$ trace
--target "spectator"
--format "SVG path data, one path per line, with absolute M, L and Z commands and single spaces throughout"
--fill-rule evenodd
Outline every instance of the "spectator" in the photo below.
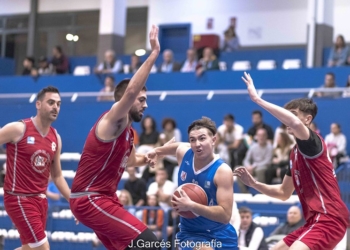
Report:
M 220 156 L 224 161 L 230 165 L 232 169 L 238 165 L 236 151 L 242 142 L 243 136 L 243 127 L 240 125 L 235 123 L 235 119 L 232 114 L 228 114 L 224 117 L 224 121 L 222 125 L 218 127 L 217 132 L 218 137 L 217 142 L 217 149 Z
M 195 72 L 196 70 L 197 64 L 196 53 L 194 49 L 188 49 L 187 52 L 187 58 L 185 62 L 184 61 L 183 65 L 181 69 L 181 72 Z
M 238 241 L 238 245 L 240 250 L 268 250 L 268 248 L 265 239 L 263 229 L 255 223 L 253 222 L 252 213 L 251 209 L 250 209 L 246 207 L 241 207 L 239 210 L 240 215 L 241 219 L 241 223 L 239 232 Z
M 342 66 L 346 65 L 348 57 L 349 57 L 349 47 L 346 45 L 344 37 L 342 35 L 338 35 L 336 39 L 336 41 L 333 47 L 330 52 L 328 63 L 328 66 L 331 67 L 338 66 Z
M 336 88 L 337 86 L 335 82 L 335 77 L 334 73 L 330 72 L 328 72 L 325 76 L 325 83 L 319 87 L 322 89 L 327 89 Z M 341 96 L 342 93 L 340 92 L 324 92 L 321 90 L 322 91 L 315 92 L 315 96 L 320 97 L 337 97 Z
M 121 61 L 116 59 L 115 54 L 116 53 L 112 50 L 107 50 L 105 53 L 104 57 L 104 61 L 101 63 L 99 65 L 95 70 L 94 72 L 97 74 L 113 74 L 122 72 L 123 66 Z
M 158 72 L 168 73 L 173 72 L 179 71 L 181 67 L 182 66 L 178 63 L 174 61 L 173 57 L 173 53 L 170 49 L 166 49 L 163 53 L 163 62 L 160 66 L 158 70 Z
M 125 182 L 124 189 L 128 191 L 129 191 L 130 194 L 132 198 L 132 203 L 136 206 L 145 206 L 146 204 L 146 189 L 147 191 L 146 182 L 142 179 L 140 179 L 136 177 L 136 171 L 135 167 L 127 167 L 126 171 L 129 175 L 129 179 Z
M 61 47 L 59 46 L 55 46 L 53 49 L 53 57 L 51 61 L 51 65 L 52 64 L 54 68 L 54 72 L 57 74 L 63 74 L 68 73 L 69 67 L 69 63 L 68 59 L 64 54 Z
M 113 76 L 106 76 L 104 83 L 104 87 L 100 90 L 100 94 L 97 98 L 97 101 L 113 101 L 115 100 L 114 97 L 115 81 Z M 110 95 L 104 95 L 108 93 Z
M 340 159 L 345 156 L 347 155 L 346 151 L 347 141 L 345 135 L 341 132 L 341 128 L 340 124 L 336 123 L 332 123 L 330 127 L 331 133 L 327 135 L 326 134 L 325 141 L 329 152 L 329 156 L 331 157 L 334 167 L 337 168 L 340 164 Z
M 128 190 L 122 189 L 124 190 L 116 191 L 119 192 L 118 198 L 121 205 L 129 207 L 128 208 L 127 211 L 133 215 L 135 215 L 136 211 L 134 207 L 133 208 L 133 203 L 131 195 Z
M 156 171 L 155 182 L 151 183 L 149 187 L 147 192 L 147 196 L 152 195 L 156 195 L 159 202 L 160 207 L 164 209 L 171 208 L 171 198 L 176 189 L 176 186 L 172 181 L 168 180 L 168 176 L 167 171 L 163 168 L 164 169 L 159 169 Z
M 320 129 L 319 129 L 317 125 L 314 121 L 310 123 L 310 129 L 316 133 L 321 135 Z
M 228 28 L 224 33 L 224 44 L 222 50 L 226 52 L 231 52 L 239 49 L 240 43 L 239 44 L 239 39 L 236 33 L 236 19 L 233 19 L 230 26 Z
M 151 209 L 147 209 L 143 210 L 143 214 L 142 219 L 143 223 L 156 235 L 158 239 L 162 239 L 162 229 L 164 221 L 164 211 L 160 208 L 158 203 L 157 196 L 155 195 L 148 195 L 147 200 L 148 206 L 152 207 Z
M 206 47 L 203 52 L 203 58 L 200 59 L 196 69 L 196 75 L 198 76 L 202 75 L 205 71 L 212 70 L 219 70 L 219 62 L 215 54 L 214 53 L 212 48 L 208 47 Z
M 259 128 L 256 133 L 257 143 L 252 144 L 249 149 L 243 162 L 244 166 L 259 182 L 266 183 L 265 177 L 265 173 L 269 166 L 270 166 L 273 155 L 273 149 L 272 144 L 268 143 L 266 130 L 263 128 Z M 238 183 L 242 192 L 248 193 L 246 186 L 238 179 Z
M 47 198 L 48 202 L 49 209 L 52 211 L 53 210 L 58 210 L 58 207 L 60 203 L 60 199 L 61 197 L 60 193 L 58 189 L 55 185 L 51 178 L 51 176 L 49 176 L 49 182 L 46 193 Z
M 273 184 L 273 178 L 278 177 L 282 180 L 283 180 L 284 176 L 286 173 L 289 167 L 289 159 L 290 151 L 294 145 L 293 141 L 292 141 L 287 133 L 283 132 L 282 132 L 277 135 L 277 145 L 274 149 L 273 153 L 273 157 L 271 166 L 267 168 L 265 177 L 266 179 L 266 184 Z
M 295 142 L 295 140 L 293 135 L 292 135 L 287 132 L 287 128 L 285 124 L 281 123 L 281 125 L 280 126 L 276 128 L 274 135 L 273 146 L 275 148 L 277 147 L 277 143 L 278 135 L 283 132 L 287 134 L 292 142 L 294 146 Z
M 267 132 L 269 142 L 271 142 L 272 144 L 274 134 L 272 129 L 271 126 L 268 125 L 264 123 L 262 118 L 263 118 L 262 112 L 258 110 L 256 110 L 252 112 L 252 121 L 253 125 L 247 132 L 249 136 L 251 136 L 252 139 L 256 141 L 256 140 L 255 136 L 258 129 L 260 128 L 264 128 Z
M 158 142 L 159 134 L 159 132 L 157 131 L 155 119 L 148 115 L 142 120 L 141 125 L 142 131 L 140 137 L 140 145 L 148 145 L 152 147 Z
M 136 55 L 131 55 L 131 61 L 130 65 L 124 65 L 124 72 L 125 74 L 132 73 L 132 74 L 136 73 L 137 70 L 141 67 L 142 63 L 140 62 L 140 58 Z
M 38 74 L 41 75 L 52 75 L 54 73 L 54 69 L 52 64 L 50 63 L 49 62 L 46 57 L 43 56 L 39 58 L 39 63 Z
M 35 61 L 33 57 L 26 57 L 23 62 L 23 66 L 24 68 L 22 72 L 22 75 L 26 75 L 37 76 L 38 73 L 35 67 Z
M 277 235 L 287 235 L 298 229 L 299 227 L 303 226 L 304 223 L 302 217 L 301 211 L 299 207 L 297 206 L 291 206 L 288 210 L 287 214 L 287 218 L 286 222 L 277 227 L 273 232 L 271 232 L 270 236 Z
M 350 75 L 348 75 L 347 81 L 345 87 L 346 89 L 343 94 L 343 97 L 350 97 Z

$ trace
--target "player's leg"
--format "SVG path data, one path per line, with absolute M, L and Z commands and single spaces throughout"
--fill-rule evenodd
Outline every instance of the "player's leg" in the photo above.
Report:
M 156 250 L 161 249 L 160 246 L 159 242 L 156 236 L 151 230 L 147 228 L 147 229 L 142 232 L 137 238 L 133 240 L 125 250 L 140 250 L 145 249 Z
M 310 250 L 310 248 L 304 243 L 300 241 L 295 241 L 291 246 L 289 249 L 290 250 Z
M 273 250 L 288 250 L 289 248 L 287 244 L 282 240 L 278 242 L 272 249 Z
M 21 249 L 24 250 L 48 250 L 50 249 L 48 241 L 46 240 L 43 244 L 37 247 L 35 247 L 35 244 L 31 244 L 23 245 Z

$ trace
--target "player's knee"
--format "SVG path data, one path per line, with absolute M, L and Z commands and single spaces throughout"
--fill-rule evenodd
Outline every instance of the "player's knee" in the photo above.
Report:
M 137 238 L 133 240 L 131 246 L 133 246 L 128 248 L 130 249 L 134 249 L 136 250 L 141 249 L 145 249 L 145 246 L 147 246 L 147 249 L 152 250 L 158 250 L 160 249 L 160 245 L 158 240 L 156 236 L 152 231 L 147 228 L 147 229 L 140 234 Z

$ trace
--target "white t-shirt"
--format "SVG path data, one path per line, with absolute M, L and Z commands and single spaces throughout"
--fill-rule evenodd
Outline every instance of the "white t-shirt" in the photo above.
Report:
M 341 133 L 337 135 L 332 134 L 334 133 L 329 133 L 331 134 L 326 135 L 325 140 L 325 142 L 327 146 L 330 144 L 335 144 L 337 149 L 337 152 L 340 153 L 346 154 L 346 139 L 345 135 Z
M 166 181 L 162 187 L 163 188 L 161 188 L 164 194 L 171 195 L 175 192 L 176 188 L 176 186 L 172 181 L 166 180 Z M 150 185 L 147 192 L 147 195 L 156 195 L 159 189 L 157 181 L 150 184 Z M 171 208 L 171 206 L 167 203 L 163 202 L 159 202 L 159 206 L 163 208 Z
M 229 143 L 233 143 L 234 141 L 243 139 L 243 132 L 244 130 L 242 126 L 238 124 L 234 124 L 234 129 L 229 133 L 226 132 L 226 126 L 227 125 L 223 124 L 218 127 L 217 131 L 220 136 L 225 142 Z

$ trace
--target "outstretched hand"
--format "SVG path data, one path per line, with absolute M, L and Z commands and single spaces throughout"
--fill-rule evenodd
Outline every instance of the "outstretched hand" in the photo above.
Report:
M 159 28 L 157 26 L 153 25 L 152 24 L 151 32 L 150 30 L 149 37 L 151 48 L 151 50 L 156 52 L 159 53 L 160 51 L 160 46 L 158 38 L 158 34 Z
M 154 149 L 150 150 L 150 151 L 146 153 L 145 158 L 146 156 L 146 161 L 152 168 L 156 164 L 159 159 L 164 158 L 159 156 L 158 155 L 155 150 L 156 149 Z M 171 139 L 162 146 L 165 146 L 175 142 L 175 137 L 174 137 Z
M 237 167 L 233 172 L 233 176 L 235 176 L 239 177 L 242 182 L 247 186 L 252 187 L 256 184 L 256 180 L 253 177 L 245 167 Z
M 257 92 L 254 85 L 253 80 L 250 75 L 249 73 L 244 72 L 244 77 L 243 75 L 242 80 L 246 83 L 248 92 L 252 101 L 256 102 L 260 97 Z

